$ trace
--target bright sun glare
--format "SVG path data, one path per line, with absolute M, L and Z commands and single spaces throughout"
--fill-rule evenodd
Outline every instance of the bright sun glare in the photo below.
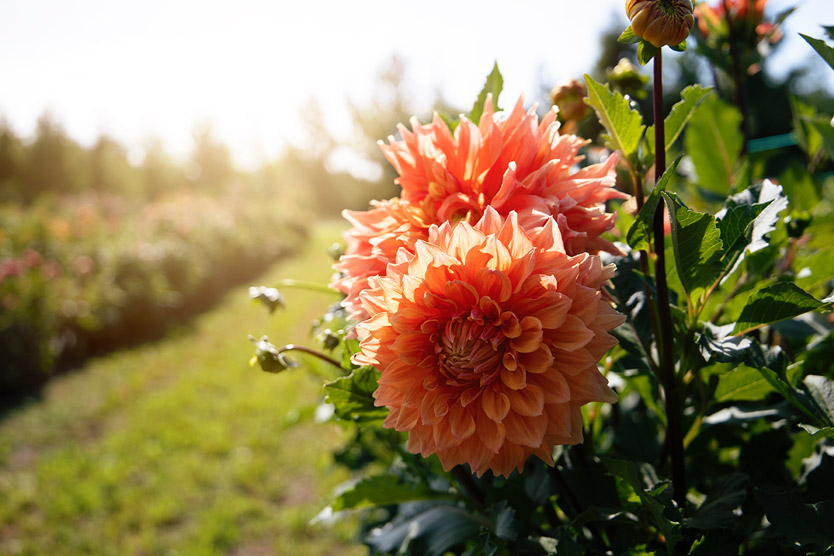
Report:
M 377 71 L 395 52 L 405 61 L 406 87 L 417 111 L 426 109 L 438 91 L 453 106 L 468 107 L 495 59 L 505 76 L 505 95 L 510 99 L 525 91 L 528 101 L 536 100 L 543 86 L 590 69 L 598 53 L 599 33 L 617 19 L 625 22 L 621 0 L 490 2 L 453 2 L 434 0 L 417 3 L 364 0 L 353 1 L 270 2 L 250 0 L 234 3 L 184 1 L 172 3 L 159 0 L 130 5 L 103 0 L 9 2 L 0 7 L 0 72 L 5 80 L 0 92 L 0 116 L 6 117 L 18 133 L 30 136 L 38 117 L 48 109 L 81 143 L 90 144 L 103 132 L 131 147 L 134 159 L 141 158 L 141 146 L 151 135 L 162 139 L 166 148 L 179 157 L 188 154 L 192 144 L 191 132 L 197 124 L 211 123 L 217 136 L 228 144 L 237 162 L 248 166 L 275 155 L 287 141 L 298 141 L 304 136 L 297 112 L 312 97 L 321 104 L 329 128 L 338 134 L 349 134 L 350 122 L 344 99 L 348 97 L 361 104 L 371 97 Z M 788 23 L 788 33 L 817 33 L 819 18 L 831 0 L 806 0 Z M 812 55 L 791 37 L 772 65 L 803 63 Z M 788 1 L 772 1 L 767 8 L 779 11 Z

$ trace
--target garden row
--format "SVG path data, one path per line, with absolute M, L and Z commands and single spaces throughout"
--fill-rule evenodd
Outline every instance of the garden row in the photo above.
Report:
M 210 306 L 230 286 L 252 278 L 280 257 L 294 251 L 306 236 L 303 216 L 296 211 L 276 211 L 253 196 L 230 193 L 215 198 L 193 193 L 185 193 L 142 204 L 124 197 L 98 193 L 63 197 L 44 197 L 26 208 L 16 205 L 0 205 L 0 354 L 0 398 L 15 398 L 38 387 L 54 372 L 92 355 L 163 335 L 170 326 Z

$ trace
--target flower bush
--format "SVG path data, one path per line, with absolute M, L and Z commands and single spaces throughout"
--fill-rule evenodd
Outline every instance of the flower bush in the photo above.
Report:
M 137 207 L 134 200 L 113 195 L 93 194 L 47 200 L 26 209 L 11 204 L 0 207 L 0 352 L 0 388 L 5 398 L 32 392 L 59 365 L 71 364 L 89 355 L 164 334 L 166 327 L 206 307 L 232 284 L 250 278 L 280 256 L 289 253 L 305 232 L 300 220 L 265 209 L 258 200 L 232 194 L 220 199 L 186 193 Z
M 642 65 L 654 58 L 653 125 L 620 89 L 646 98 L 645 81 L 630 62 L 608 72 L 621 78 L 614 90 L 586 75 L 586 101 L 604 131 L 594 143 L 561 133 L 554 110 L 540 120 L 519 101 L 507 112 L 496 108 L 502 81 L 496 67 L 469 115 L 456 122 L 438 115 L 426 126 L 415 120 L 381 147 L 397 172 L 402 195 L 344 215 L 351 224 L 332 288 L 344 296 L 313 327 L 326 353 L 293 345 L 277 347 L 266 336 L 257 341 L 254 361 L 271 373 L 300 365 L 289 354 L 306 351 L 305 365 L 328 374 L 323 404 L 310 414 L 342 423 L 353 435 L 334 459 L 357 472 L 316 519 L 327 522 L 348 511 L 361 512 L 360 539 L 373 554 L 483 555 L 640 554 L 834 554 L 834 354 L 832 213 L 834 148 L 829 114 L 796 97 L 791 148 L 774 147 L 773 137 L 752 137 L 741 62 L 755 58 L 751 45 L 732 33 L 695 36 L 696 49 L 730 81 L 724 92 L 690 84 L 665 116 L 662 88 L 663 45 L 683 51 L 693 20 L 689 1 L 627 2 L 633 24 L 620 36 Z M 760 20 L 762 3 L 727 2 L 736 9 L 716 14 L 733 29 L 732 17 Z M 273 288 L 255 288 L 252 295 L 273 310 L 281 295 Z M 821 39 L 805 39 L 834 68 L 834 49 Z M 596 165 L 582 158 L 591 149 L 608 151 Z M 673 34 L 655 44 L 644 31 Z M 620 184 L 635 192 L 633 199 L 616 189 Z

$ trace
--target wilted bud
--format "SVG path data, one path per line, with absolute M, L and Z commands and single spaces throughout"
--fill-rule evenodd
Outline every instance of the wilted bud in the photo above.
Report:
M 285 370 L 291 367 L 297 366 L 297 363 L 289 359 L 274 346 L 265 335 L 258 340 L 251 336 L 249 338 L 255 345 L 256 351 L 250 362 L 251 365 L 258 364 L 264 372 L 277 373 Z
M 326 349 L 331 351 L 336 348 L 339 344 L 341 340 L 339 334 L 327 328 L 318 335 L 318 339 Z
M 635 36 L 648 42 L 658 48 L 666 45 L 676 47 L 687 38 L 694 24 L 693 7 L 691 0 L 626 0 L 626 10 L 631 23 L 631 30 Z
M 556 85 L 550 92 L 550 97 L 553 105 L 558 107 L 561 120 L 578 122 L 584 119 L 589 113 L 591 109 L 584 101 L 584 97 L 587 96 L 586 85 L 573 77 Z
M 344 256 L 345 250 L 345 246 L 341 243 L 335 242 L 328 248 L 327 253 L 334 261 L 338 261 L 343 254 Z
M 642 74 L 637 67 L 627 58 L 622 58 L 615 67 L 609 68 L 606 72 L 606 80 L 610 83 L 612 87 L 633 98 L 645 98 L 646 94 L 644 87 L 650 78 Z
M 283 297 L 277 289 L 264 286 L 257 287 L 249 287 L 249 294 L 251 299 L 261 302 L 268 308 L 270 313 L 274 312 L 276 308 L 283 308 L 285 305 Z

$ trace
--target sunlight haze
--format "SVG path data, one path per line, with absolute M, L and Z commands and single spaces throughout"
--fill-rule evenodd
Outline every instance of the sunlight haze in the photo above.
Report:
M 362 105 L 370 97 L 378 71 L 395 52 L 405 61 L 406 87 L 415 110 L 426 111 L 437 92 L 452 106 L 469 107 L 495 60 L 505 77 L 505 104 L 524 92 L 529 102 L 538 99 L 543 87 L 590 70 L 598 54 L 599 34 L 618 19 L 625 25 L 623 0 L 480 2 L 425 1 L 417 3 L 365 0 L 353 1 L 267 2 L 251 0 L 233 3 L 189 1 L 128 3 L 87 0 L 72 2 L 37 0 L 4 2 L 0 10 L 0 117 L 6 117 L 18 134 L 31 136 L 38 117 L 47 110 L 80 142 L 91 145 L 101 133 L 108 133 L 135 151 L 150 137 L 159 137 L 170 152 L 181 157 L 190 151 L 194 126 L 210 123 L 218 137 L 228 144 L 237 162 L 248 166 L 275 155 L 287 141 L 296 142 L 304 137 L 297 111 L 313 97 L 322 105 L 329 129 L 342 136 L 350 133 L 347 97 Z M 789 21 L 786 35 L 799 31 L 819 35 L 818 23 L 834 23 L 830 0 L 807 0 Z M 793 65 L 806 63 L 813 53 L 794 35 L 784 47 Z M 772 0 L 767 9 L 773 14 L 791 3 Z

